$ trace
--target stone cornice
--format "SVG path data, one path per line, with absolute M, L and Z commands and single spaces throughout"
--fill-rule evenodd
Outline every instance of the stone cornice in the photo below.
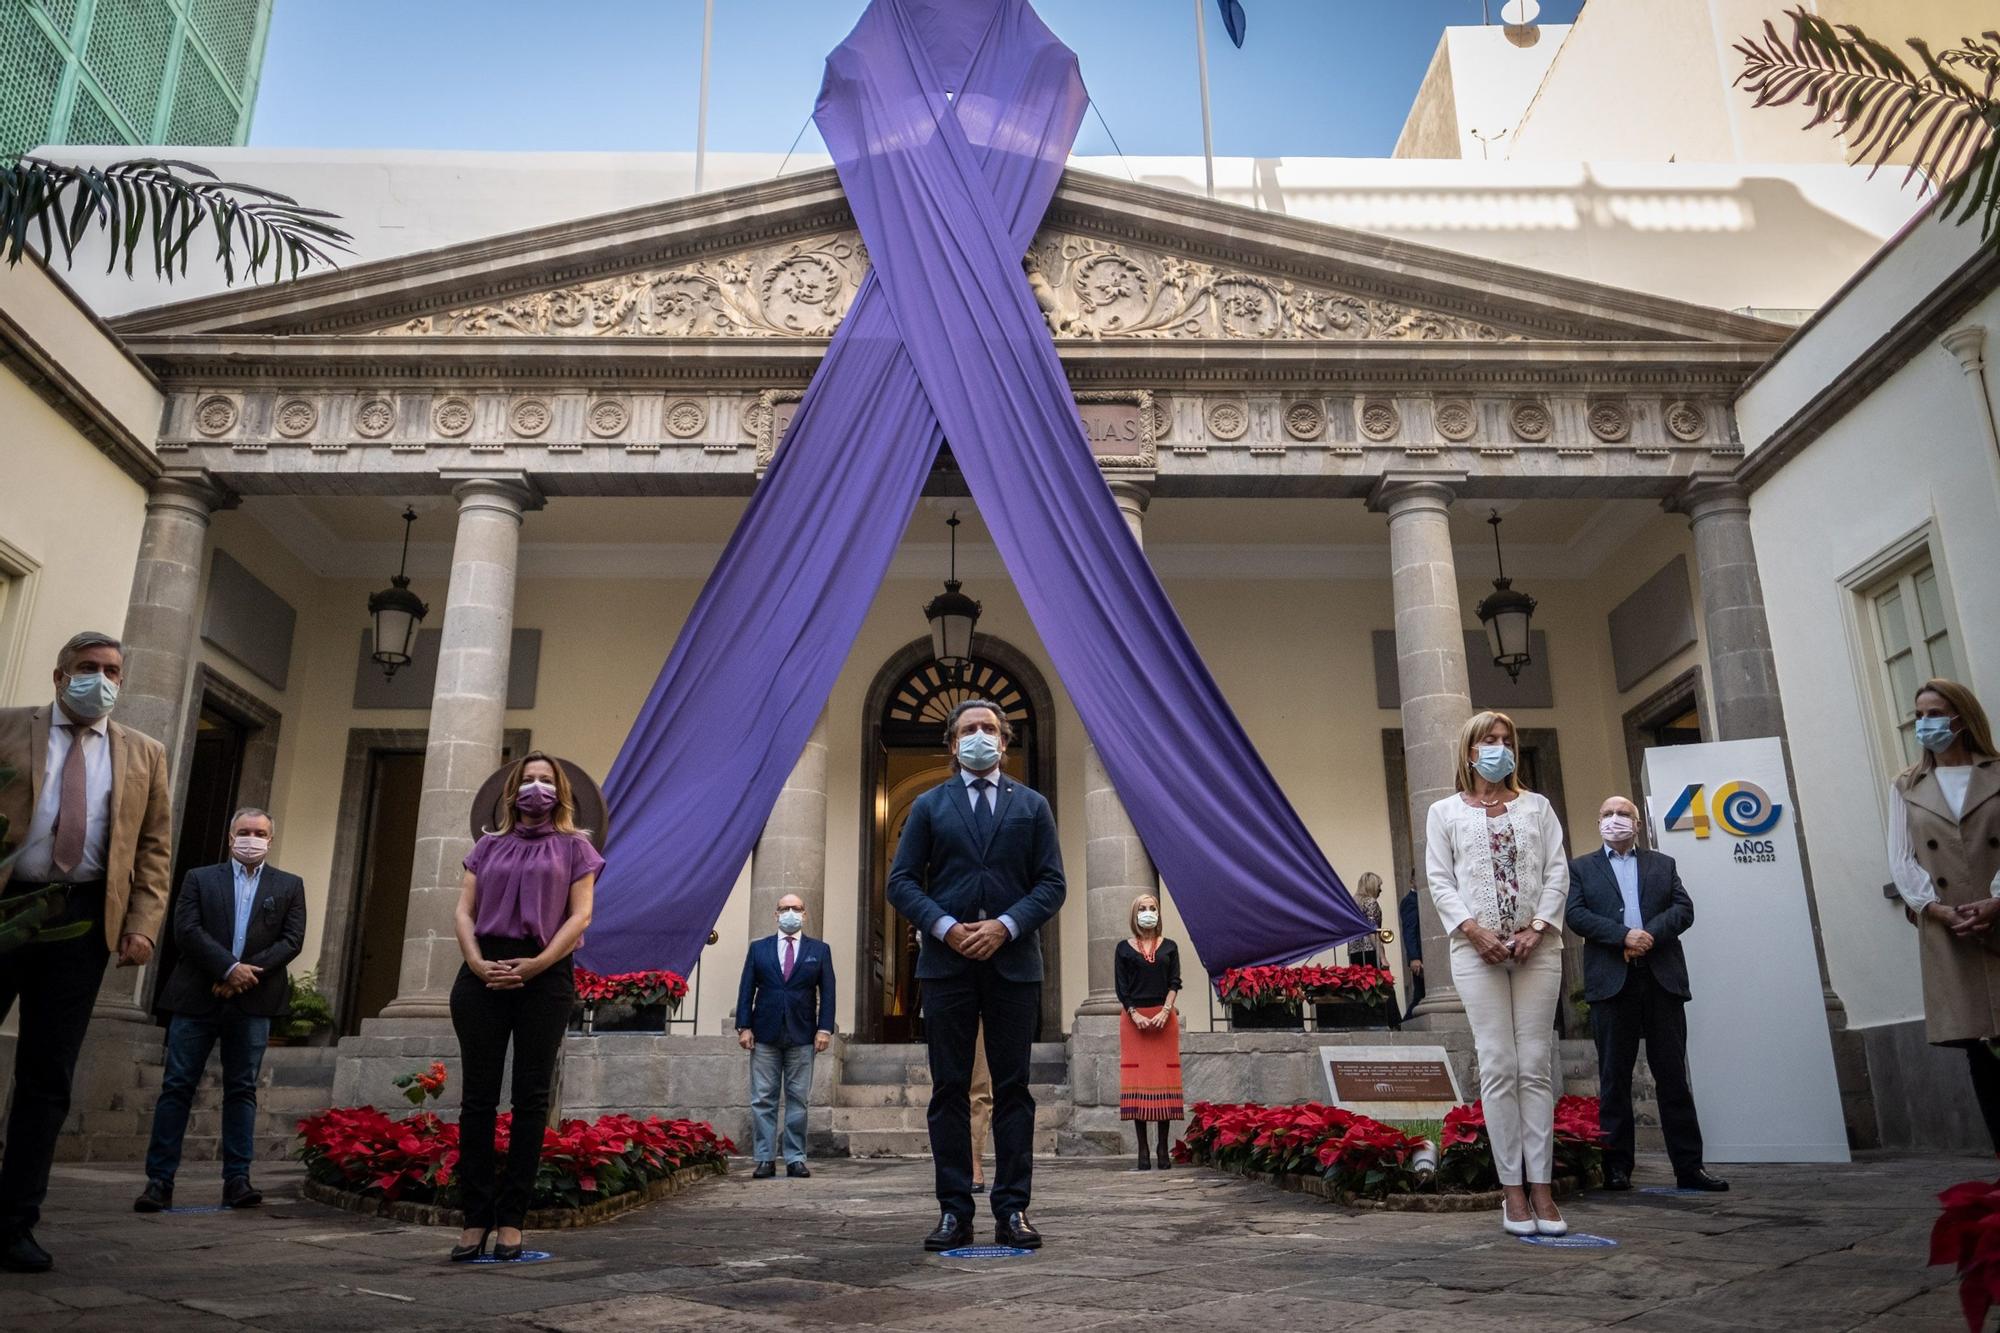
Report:
M 54 355 L 49 352 L 22 326 L 0 307 L 0 365 L 19 376 L 24 383 L 133 480 L 146 485 L 161 474 L 162 466 L 156 455 Z M 150 379 L 151 371 L 139 367 Z

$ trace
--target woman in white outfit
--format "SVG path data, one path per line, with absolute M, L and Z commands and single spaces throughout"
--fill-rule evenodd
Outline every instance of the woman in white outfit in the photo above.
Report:
M 1427 817 L 1426 854 L 1430 891 L 1450 940 L 1450 969 L 1474 1034 L 1485 1119 L 1503 1192 L 1503 1226 L 1510 1235 L 1564 1235 L 1568 1228 L 1552 1196 L 1554 1088 L 1552 1078 L 1553 1019 L 1562 981 L 1561 948 L 1569 873 L 1561 828 L 1548 800 L 1522 788 L 1516 775 L 1516 728 L 1505 714 L 1487 711 L 1471 717 L 1460 734 L 1455 795 L 1433 804 Z

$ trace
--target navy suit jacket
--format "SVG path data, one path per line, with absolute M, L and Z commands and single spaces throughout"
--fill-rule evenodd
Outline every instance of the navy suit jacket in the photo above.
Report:
M 1057 913 L 1067 894 L 1053 814 L 1045 797 L 1001 774 L 991 835 L 983 844 L 977 834 L 966 785 L 955 776 L 915 800 L 906 822 L 887 886 L 887 898 L 895 910 L 917 927 L 921 941 L 916 975 L 919 980 L 943 979 L 969 971 L 973 962 L 934 937 L 932 928 L 946 915 L 965 923 L 1008 916 L 1019 933 L 989 959 L 1000 978 L 1017 982 L 1039 982 L 1044 978 L 1038 931 Z
M 1628 928 L 1624 923 L 1624 900 L 1603 849 L 1572 860 L 1565 922 L 1585 941 L 1584 971 L 1585 1000 L 1594 1002 L 1614 997 L 1622 991 L 1630 971 L 1622 953 Z M 1691 998 L 1681 936 L 1694 922 L 1693 902 L 1679 878 L 1673 857 L 1641 847 L 1637 850 L 1642 928 L 1654 937 L 1655 944 L 1644 960 L 1648 970 L 1664 990 L 1683 999 Z
M 741 979 L 735 1021 L 738 1029 L 750 1028 L 757 1043 L 780 1047 L 810 1045 L 819 1031 L 835 1031 L 835 975 L 831 950 L 824 941 L 801 935 L 791 978 L 783 976 L 778 934 L 753 941 L 747 954 Z
M 1398 920 L 1405 948 L 1405 959 L 1412 962 L 1422 962 L 1422 937 L 1416 889 L 1403 894 L 1398 905 Z
M 226 1003 L 214 997 L 211 987 L 223 980 L 238 961 L 231 952 L 235 920 L 235 885 L 232 865 L 227 861 L 189 871 L 175 905 L 173 927 L 180 955 L 158 998 L 160 1009 L 195 1016 L 210 1016 Z M 252 901 L 252 917 L 246 931 L 243 962 L 264 969 L 259 983 L 230 1002 L 250 1016 L 275 1017 L 289 1009 L 290 989 L 286 965 L 301 952 L 307 919 L 304 884 L 300 877 L 267 864 L 262 869 Z

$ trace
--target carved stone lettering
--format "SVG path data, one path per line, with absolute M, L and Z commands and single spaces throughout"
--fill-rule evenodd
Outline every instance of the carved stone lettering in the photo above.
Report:
M 1079 412 L 1094 455 L 1117 456 L 1141 452 L 1147 442 L 1147 424 L 1138 403 L 1106 403 L 1080 404 Z

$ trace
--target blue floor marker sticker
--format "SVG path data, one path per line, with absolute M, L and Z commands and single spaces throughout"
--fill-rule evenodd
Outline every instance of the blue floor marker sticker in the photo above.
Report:
M 1612 1239 L 1586 1233 L 1572 1233 L 1564 1236 L 1524 1236 L 1519 1238 L 1523 1243 L 1551 1248 L 1616 1248 L 1620 1243 Z
M 955 1259 L 988 1259 L 1022 1257 L 1034 1253 L 1030 1250 L 1021 1248 L 997 1245 L 962 1247 L 942 1252 L 941 1257 Z
M 508 1265 L 526 1263 L 536 1263 L 549 1260 L 553 1257 L 551 1252 L 536 1250 L 523 1250 L 517 1258 L 509 1260 L 496 1259 L 490 1253 L 468 1262 L 481 1265 Z
M 1638 1192 L 1647 1195 L 1661 1197 L 1694 1197 L 1706 1195 L 1709 1191 L 1662 1186 L 1642 1187 Z

